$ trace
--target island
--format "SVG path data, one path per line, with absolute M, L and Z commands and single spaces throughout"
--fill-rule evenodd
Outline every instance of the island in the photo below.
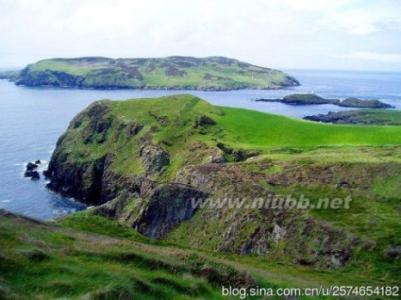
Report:
M 329 104 L 338 106 L 342 107 L 357 108 L 395 108 L 391 105 L 375 99 L 371 100 L 364 100 L 353 97 L 349 97 L 343 100 L 337 99 L 327 99 L 315 94 L 303 93 L 294 94 L 288 95 L 280 99 L 258 99 L 254 101 L 263 102 L 279 102 L 285 104 L 298 106 L 301 105 L 316 105 Z
M 273 69 L 257 66 L 234 59 L 223 57 L 210 57 L 202 58 L 177 56 L 162 58 L 122 58 L 116 59 L 101 57 L 62 58 L 46 59 L 27 66 L 18 75 L 11 78 L 18 85 L 23 85 L 32 87 L 43 86 L 100 89 L 170 89 L 193 90 L 217 90 L 252 89 L 275 89 L 296 86 L 300 85 L 297 80 L 281 71 Z
M 355 124 L 378 125 L 401 125 L 401 111 L 397 110 L 390 110 L 392 111 L 381 109 L 374 110 L 372 109 L 361 109 L 363 110 L 358 110 L 335 112 L 330 112 L 326 114 L 321 114 L 309 116 L 304 117 L 304 119 L 314 121 L 327 123 L 344 124 Z

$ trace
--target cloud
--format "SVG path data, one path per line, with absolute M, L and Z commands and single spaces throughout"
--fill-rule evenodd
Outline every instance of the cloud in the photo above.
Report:
M 366 0 L 252 0 L 148 0 L 144 1 L 134 0 L 38 0 L 34 1 L 22 0 L 0 0 L 0 65 L 22 65 L 46 57 L 99 55 L 117 57 L 161 56 L 174 55 L 191 55 L 198 56 L 221 55 L 230 56 L 261 65 L 280 68 L 325 68 L 338 67 L 340 55 L 359 51 L 397 53 L 401 50 L 398 42 L 401 26 L 398 13 L 401 9 L 401 2 L 389 0 L 376 1 Z M 352 67 L 348 61 L 347 67 Z
M 401 2 L 392 0 L 372 1 L 361 1 L 359 5 L 354 5 L 359 1 L 351 1 L 346 5 L 341 7 L 341 9 L 325 16 L 325 17 L 321 19 L 321 24 L 325 25 L 333 30 L 341 30 L 348 34 L 355 35 L 366 35 L 390 30 L 401 31 L 401 21 L 399 17 L 399 13 L 401 10 Z
M 353 0 L 327 0 L 323 1 L 319 0 L 296 0 L 298 1 L 290 0 L 282 0 L 289 8 L 298 10 L 303 11 L 316 11 L 314 12 L 329 11 L 334 9 L 336 10 L 350 4 Z
M 390 63 L 401 63 L 401 52 L 399 53 L 386 53 L 372 52 L 358 51 L 360 52 L 355 52 L 339 57 L 343 58 L 360 60 L 371 61 Z

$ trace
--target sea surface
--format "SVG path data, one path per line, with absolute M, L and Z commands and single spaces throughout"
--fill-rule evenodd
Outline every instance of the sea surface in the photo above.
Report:
M 346 109 L 330 105 L 306 106 L 290 106 L 279 103 L 266 103 L 253 101 L 260 98 L 279 98 L 285 95 L 297 92 L 313 92 L 325 97 L 334 98 L 358 97 L 364 99 L 378 99 L 396 106 L 397 109 L 401 109 L 401 73 L 324 71 L 286 70 L 289 74 L 294 76 L 301 82 L 302 86 L 289 89 L 267 91 L 261 90 L 246 90 L 219 92 L 151 90 L 88 90 L 45 88 L 31 88 L 16 86 L 12 83 L 5 80 L 0 80 L 0 208 L 35 218 L 48 220 L 75 211 L 83 209 L 86 207 L 75 200 L 62 197 L 46 189 L 46 181 L 42 178 L 37 182 L 23 177 L 24 168 L 27 162 L 39 159 L 43 162 L 40 168 L 45 169 L 58 138 L 65 130 L 73 117 L 92 102 L 99 99 L 108 99 L 117 100 L 133 98 L 153 97 L 181 93 L 190 93 L 200 97 L 216 105 L 239 107 L 285 115 L 297 118 L 330 111 L 337 111 Z

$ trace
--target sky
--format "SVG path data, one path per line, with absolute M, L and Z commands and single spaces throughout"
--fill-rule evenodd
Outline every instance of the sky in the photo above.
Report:
M 126 57 L 160 57 L 174 55 L 197 56 L 227 56 L 262 66 L 285 69 L 326 69 L 399 71 L 401 67 L 401 1 L 397 0 L 168 0 L 34 0 L 0 0 L 0 68 L 20 67 L 44 58 L 89 56 Z

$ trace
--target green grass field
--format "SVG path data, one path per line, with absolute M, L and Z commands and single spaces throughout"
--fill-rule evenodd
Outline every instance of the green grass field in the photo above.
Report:
M 145 112 L 150 110 L 156 114 L 164 115 L 172 119 L 179 119 L 182 124 L 181 129 L 185 126 L 185 120 L 190 120 L 201 114 L 207 114 L 217 121 L 221 129 L 209 135 L 211 139 L 216 137 L 233 146 L 249 148 L 296 147 L 367 145 L 377 146 L 382 145 L 401 145 L 401 128 L 397 126 L 369 126 L 347 125 L 333 125 L 321 124 L 260 112 L 237 108 L 215 107 L 202 100 L 189 95 L 176 96 L 163 98 L 156 100 L 137 100 L 118 102 L 113 105 L 115 113 L 126 118 L 149 122 L 152 118 Z M 165 126 L 160 134 L 160 138 L 166 138 L 174 133 L 173 127 Z M 174 130 L 181 134 L 182 130 Z
M 67 229 L 68 221 L 64 221 L 63 227 L 34 221 L 0 212 L 0 299 L 107 299 L 111 300 L 120 299 L 222 299 L 216 280 L 232 280 L 243 271 L 193 253 L 169 247 L 154 246 L 137 242 L 144 240 L 132 234 L 132 230 L 118 225 L 104 218 L 95 217 L 76 216 L 74 226 L 87 231 Z M 213 277 L 201 272 L 205 267 L 215 271 Z
M 224 115 L 219 120 L 219 124 L 227 130 L 227 140 L 234 144 L 239 142 L 241 146 L 248 147 L 282 147 L 286 146 L 295 147 L 326 146 L 363 145 L 397 145 L 401 144 L 401 128 L 396 126 L 369 126 L 347 125 L 334 125 L 318 124 L 311 122 L 293 119 L 285 117 L 241 109 L 231 108 L 223 108 Z
M 182 248 L 163 242 L 154 242 L 136 234 L 129 228 L 119 225 L 113 221 L 84 212 L 74 214 L 53 224 L 40 223 L 0 211 L 0 299 L 102 299 L 106 300 L 129 299 L 234 299 L 221 296 L 220 285 L 235 285 L 238 279 L 245 286 L 242 276 L 252 276 L 258 286 L 267 288 L 328 286 L 332 284 L 355 285 L 378 284 L 377 280 L 382 274 L 371 274 L 371 279 L 367 282 L 367 276 L 374 271 L 367 258 L 364 273 L 360 274 L 360 265 L 351 265 L 344 269 L 325 271 L 297 265 L 266 257 L 242 256 L 224 253 L 200 251 Z M 301 297 L 298 299 L 336 299 L 333 297 Z M 251 299 L 263 299 L 258 296 Z M 281 299 L 279 296 L 270 299 Z M 391 269 L 391 265 L 383 267 Z

